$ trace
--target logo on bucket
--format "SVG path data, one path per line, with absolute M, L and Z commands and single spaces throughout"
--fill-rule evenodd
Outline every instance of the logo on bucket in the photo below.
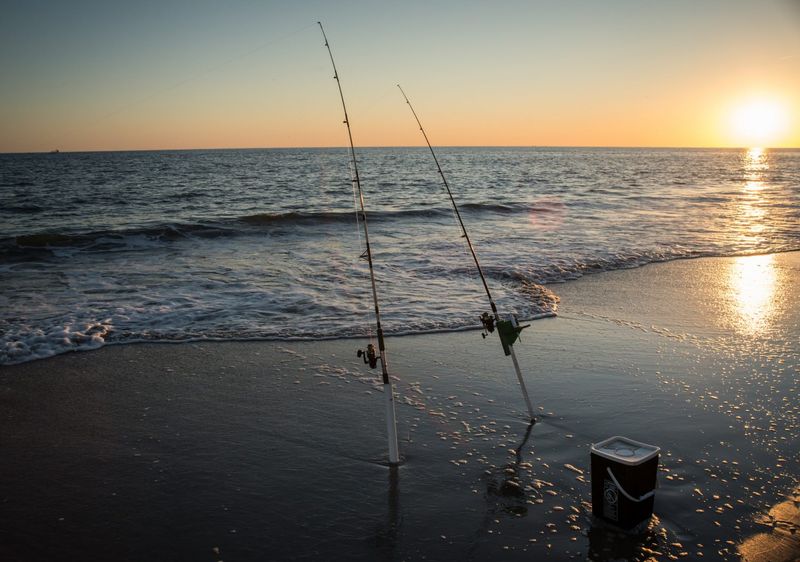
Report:
M 603 516 L 613 521 L 618 521 L 618 490 L 615 484 L 608 480 L 604 480 L 603 499 Z

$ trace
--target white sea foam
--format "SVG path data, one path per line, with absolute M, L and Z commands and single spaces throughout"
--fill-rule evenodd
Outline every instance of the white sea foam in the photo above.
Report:
M 48 329 L 36 328 L 24 328 L 17 332 L 8 334 L 4 342 L 4 347 L 0 352 L 0 364 L 12 364 L 51 356 L 71 351 L 93 349 L 103 346 L 106 342 L 105 338 L 113 329 L 109 324 L 95 323 L 81 326 L 66 325 L 62 326 L 53 326 Z

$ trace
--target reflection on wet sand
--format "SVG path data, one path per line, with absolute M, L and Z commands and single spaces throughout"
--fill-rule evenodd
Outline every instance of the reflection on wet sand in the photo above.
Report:
M 397 546 L 401 523 L 399 495 L 399 470 L 397 465 L 389 466 L 387 501 L 387 517 L 385 526 L 378 529 L 375 534 L 375 540 L 377 549 L 389 559 L 393 558 Z
M 589 547 L 587 559 L 596 562 L 607 562 L 620 560 L 635 561 L 649 561 L 659 556 L 665 555 L 667 551 L 664 547 L 669 541 L 667 531 L 657 516 L 653 515 L 647 527 L 644 531 L 637 533 L 626 532 L 606 524 L 598 519 L 594 519 L 594 523 L 588 531 Z M 671 547 L 676 548 L 683 548 L 680 544 L 673 541 Z M 674 554 L 669 558 L 676 558 Z
M 777 273 L 773 254 L 757 256 L 748 256 L 737 258 L 730 266 L 728 282 L 732 305 L 732 309 L 728 316 L 737 331 L 744 334 L 755 335 L 762 333 L 768 328 L 776 308 L 777 288 Z
M 527 485 L 523 480 L 526 475 L 526 471 L 531 469 L 532 465 L 523 461 L 523 452 L 530 438 L 535 421 L 531 421 L 528 425 L 522 441 L 514 451 L 514 461 L 508 464 L 496 474 L 499 478 L 489 478 L 487 485 L 487 500 L 493 509 L 495 502 L 495 498 L 501 498 L 500 507 L 509 514 L 517 516 L 525 516 L 528 511 L 526 494 L 525 490 Z
M 739 552 L 745 562 L 792 562 L 800 560 L 800 488 L 798 488 L 787 501 L 777 504 L 759 522 L 771 528 L 768 532 L 760 533 L 745 540 L 739 547 Z

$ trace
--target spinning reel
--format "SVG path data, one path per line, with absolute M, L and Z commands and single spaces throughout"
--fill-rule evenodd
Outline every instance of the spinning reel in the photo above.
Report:
M 482 337 L 485 339 L 489 333 L 494 332 L 497 328 L 504 352 L 507 356 L 511 354 L 511 347 L 519 338 L 521 331 L 530 325 L 519 325 L 516 315 L 512 315 L 509 320 L 500 320 L 496 322 L 494 317 L 485 311 L 480 317 L 483 328 Z
M 379 357 L 377 356 L 375 346 L 369 343 L 366 350 L 357 349 L 357 357 L 362 358 L 365 364 L 369 364 L 370 368 L 376 368 Z
M 483 331 L 481 335 L 485 339 L 489 333 L 493 333 L 495 329 L 495 318 L 485 311 L 479 318 L 483 326 Z

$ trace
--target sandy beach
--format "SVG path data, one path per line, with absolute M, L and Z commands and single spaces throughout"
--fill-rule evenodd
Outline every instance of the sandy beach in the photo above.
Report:
M 7 560 L 533 560 L 737 559 L 782 561 L 798 559 L 798 438 L 800 434 L 800 252 L 760 256 L 683 260 L 594 275 L 550 288 L 560 297 L 559 317 L 535 321 L 515 347 L 537 412 L 536 424 L 529 426 L 510 360 L 503 356 L 497 336 L 482 340 L 478 331 L 387 338 L 389 365 L 395 380 L 402 466 L 388 469 L 379 373 L 365 368 L 354 355 L 364 340 L 276 342 L 210 342 L 118 345 L 0 368 L 0 503 L 0 558 Z M 627 536 L 591 518 L 589 455 L 590 444 L 620 434 L 662 448 L 653 520 L 645 532 Z

